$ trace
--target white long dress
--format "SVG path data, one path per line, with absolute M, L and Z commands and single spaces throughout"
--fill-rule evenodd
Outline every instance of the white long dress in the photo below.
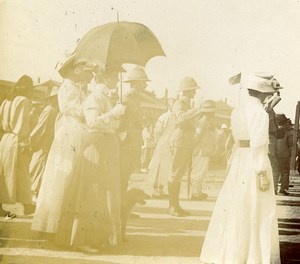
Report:
M 236 143 L 242 140 L 250 140 L 250 147 L 238 147 L 235 152 L 225 181 L 216 203 L 205 238 L 200 257 L 201 263 L 230 264 L 261 264 L 280 263 L 279 248 L 279 242 L 276 209 L 276 203 L 273 185 L 273 178 L 270 163 L 267 155 L 268 137 L 268 126 L 269 120 L 267 115 L 258 99 L 250 96 L 244 105 L 235 109 L 232 114 L 232 132 Z M 270 183 L 270 188 L 264 192 L 259 189 L 257 179 L 256 173 L 262 170 L 266 170 Z
M 60 117 L 56 125 L 54 139 L 47 160 L 39 194 L 37 201 L 37 205 L 32 224 L 32 229 L 43 232 L 54 233 L 56 232 L 65 206 L 72 178 L 74 176 L 75 166 L 78 162 L 79 154 L 83 139 L 87 133 L 87 128 L 83 122 L 83 109 L 84 95 L 78 84 L 74 83 L 69 80 L 65 80 L 58 92 L 58 97 Z

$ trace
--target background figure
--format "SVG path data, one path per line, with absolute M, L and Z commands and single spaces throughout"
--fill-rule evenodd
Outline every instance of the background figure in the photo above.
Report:
M 276 114 L 276 119 L 277 123 L 283 130 L 284 135 L 283 138 L 277 139 L 276 144 L 276 155 L 278 159 L 280 176 L 280 187 L 279 194 L 286 195 L 290 194 L 287 191 L 289 187 L 290 164 L 291 153 L 292 145 L 293 147 L 293 142 L 292 133 L 290 133 L 291 128 L 290 125 L 290 119 L 286 118 L 287 117 L 283 114 Z
M 146 120 L 145 122 L 145 126 L 142 131 L 143 144 L 141 148 L 141 172 L 143 173 L 147 173 L 148 171 L 148 166 L 151 160 L 153 153 L 155 145 L 154 141 L 153 128 L 151 123 L 150 120 Z
M 33 193 L 33 200 L 35 203 L 39 192 L 42 179 L 49 151 L 53 141 L 54 135 L 55 122 L 57 117 L 58 111 L 58 103 L 57 98 L 58 88 L 53 88 L 50 95 L 46 100 L 46 106 L 43 110 L 39 117 L 38 121 L 36 125 L 30 134 L 30 143 L 31 149 L 33 153 L 31 159 L 29 170 L 32 184 L 31 185 L 31 189 Z
M 217 139 L 217 148 L 216 153 L 215 153 L 217 157 L 216 159 L 222 167 L 227 165 L 226 164 L 227 160 L 226 155 L 226 144 L 228 137 L 230 133 L 230 129 L 228 128 L 226 124 L 222 124 L 221 127 L 218 132 Z
M 149 165 L 148 180 L 147 186 L 145 191 L 148 195 L 160 198 L 165 196 L 164 187 L 167 186 L 170 171 L 171 163 L 170 142 L 170 138 L 172 133 L 174 129 L 174 121 L 172 115 L 172 109 L 175 102 L 175 98 L 169 98 L 167 106 L 168 107 L 168 111 L 162 114 L 158 119 L 155 125 L 154 132 L 154 139 L 156 147 L 155 147 L 153 155 Z
M 202 180 L 206 175 L 208 171 L 209 162 L 210 158 L 215 156 L 216 152 L 216 133 L 212 123 L 212 119 L 215 113 L 215 102 L 211 100 L 207 100 L 201 105 L 200 109 L 204 115 L 198 121 L 196 125 L 196 129 L 195 140 L 196 145 L 192 155 L 192 167 L 190 175 L 191 181 L 192 192 L 191 197 L 194 200 L 202 200 L 207 198 L 207 194 L 202 192 Z
M 179 89 L 180 97 L 175 103 L 172 111 L 175 124 L 175 128 L 172 133 L 170 141 L 171 160 L 170 175 L 168 187 L 169 197 L 169 203 L 168 214 L 179 217 L 188 215 L 189 213 L 181 208 L 179 204 L 179 197 L 182 177 L 190 170 L 189 166 L 191 163 L 191 158 L 194 145 L 193 139 L 195 134 L 194 117 L 202 113 L 197 109 L 191 109 L 191 99 L 195 96 L 198 85 L 194 79 L 190 77 L 186 77 L 181 80 Z
M 29 172 L 30 153 L 29 149 L 30 119 L 30 99 L 33 89 L 33 83 L 31 77 L 23 75 L 16 83 L 9 98 L 3 101 L 0 110 L 0 123 L 4 134 L 0 143 L 0 215 L 10 218 L 14 218 L 16 214 L 3 210 L 2 206 L 3 202 L 9 204 L 20 203 L 24 204 L 24 214 L 29 214 L 34 212 L 34 208 L 31 203 L 32 199 L 31 190 L 31 184 Z
M 70 183 L 74 174 L 75 164 L 78 164 L 79 152 L 83 139 L 87 132 L 83 116 L 83 105 L 86 95 L 86 84 L 90 82 L 93 77 L 92 71 L 94 67 L 85 62 L 75 63 L 75 55 L 71 55 L 61 67 L 59 71 L 64 80 L 58 91 L 58 100 L 60 117 L 55 129 L 55 134 L 53 142 L 51 146 L 46 164 L 39 194 L 37 201 L 37 205 L 35 214 L 33 218 L 32 229 L 35 230 L 50 233 L 56 233 L 62 212 L 65 206 L 65 200 L 68 195 Z
M 132 173 L 140 166 L 140 162 L 142 141 L 142 128 L 143 116 L 142 109 L 140 105 L 140 99 L 139 94 L 143 92 L 145 89 L 149 80 L 144 70 L 141 66 L 136 66 L 128 75 L 128 79 L 127 81 L 130 85 L 130 89 L 128 93 L 122 98 L 122 102 L 126 105 L 125 113 L 120 120 L 119 135 L 121 139 L 120 146 L 120 162 L 121 184 L 121 193 L 122 207 L 125 200 L 129 180 Z
M 119 120 L 124 111 L 124 105 L 118 103 L 114 108 L 111 103 L 110 91 L 115 89 L 118 78 L 118 74 L 121 67 L 116 67 L 110 66 L 96 73 L 96 85 L 91 93 L 87 98 L 84 104 L 84 116 L 89 129 L 83 140 L 82 146 L 79 152 L 79 159 L 70 186 L 70 190 L 59 226 L 55 241 L 59 245 L 70 246 L 75 247 L 83 251 L 92 252 L 98 251 L 101 244 L 109 244 L 115 246 L 119 244 L 121 240 L 121 228 L 120 216 L 121 210 L 119 156 L 119 142 L 116 132 L 119 124 Z
M 245 103 L 235 108 L 232 113 L 231 123 L 233 136 L 238 147 L 233 154 L 232 162 L 221 191 L 217 199 L 202 248 L 200 259 L 203 263 L 280 263 L 279 241 L 276 208 L 276 199 L 273 188 L 272 177 L 272 171 L 268 157 L 268 130 L 269 120 L 268 115 L 263 107 L 262 102 L 275 92 L 271 80 L 260 77 L 262 75 L 252 75 L 242 81 L 243 87 L 249 90 L 249 96 Z

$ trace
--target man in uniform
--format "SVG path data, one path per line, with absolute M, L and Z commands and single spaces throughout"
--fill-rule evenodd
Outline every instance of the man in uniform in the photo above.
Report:
M 143 143 L 142 136 L 142 130 L 143 116 L 142 109 L 140 105 L 141 98 L 140 94 L 144 92 L 146 87 L 149 80 L 144 69 L 140 66 L 136 66 L 128 75 L 128 79 L 127 81 L 130 85 L 130 89 L 128 93 L 123 96 L 122 101 L 126 106 L 124 115 L 120 118 L 119 136 L 121 140 L 120 147 L 120 163 L 121 185 L 121 194 L 122 206 L 124 205 L 126 192 L 127 192 L 128 184 L 131 174 L 140 166 L 141 148 Z
M 171 166 L 171 172 L 168 185 L 169 197 L 169 203 L 168 214 L 179 217 L 188 215 L 189 213 L 182 209 L 179 204 L 179 196 L 181 184 L 181 179 L 189 170 L 189 166 L 191 163 L 191 154 L 194 146 L 193 141 L 194 133 L 195 135 L 194 117 L 200 114 L 200 109 L 191 109 L 191 101 L 194 97 L 198 88 L 199 88 L 195 80 L 190 77 L 186 77 L 181 80 L 179 90 L 180 94 L 179 98 L 175 103 L 172 110 L 175 123 L 175 128 L 171 136 L 170 147 L 172 159 Z

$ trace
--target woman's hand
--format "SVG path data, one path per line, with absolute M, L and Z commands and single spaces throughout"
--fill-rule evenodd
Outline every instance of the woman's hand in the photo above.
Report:
M 270 183 L 270 182 L 267 176 L 267 172 L 266 171 L 262 171 L 258 173 L 258 178 L 259 188 L 261 191 L 265 191 L 269 189 Z

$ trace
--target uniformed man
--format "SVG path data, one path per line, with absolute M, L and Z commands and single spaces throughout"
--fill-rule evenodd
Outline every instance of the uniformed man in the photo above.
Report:
M 141 98 L 140 94 L 144 92 L 147 86 L 147 82 L 150 81 L 144 69 L 140 66 L 136 66 L 128 75 L 128 80 L 126 80 L 130 85 L 130 89 L 128 93 L 123 96 L 122 101 L 126 106 L 124 115 L 120 118 L 119 136 L 121 140 L 120 149 L 120 162 L 121 184 L 121 195 L 122 203 L 124 203 L 125 195 L 128 187 L 128 183 L 131 175 L 140 165 L 141 149 L 143 142 L 142 137 L 142 133 L 143 115 L 141 105 L 140 107 Z
M 179 217 L 188 215 L 189 213 L 182 209 L 179 204 L 179 196 L 181 184 L 181 179 L 189 169 L 191 162 L 191 154 L 194 146 L 193 141 L 194 133 L 195 135 L 194 117 L 200 115 L 200 109 L 191 109 L 191 101 L 194 97 L 199 86 L 193 78 L 189 77 L 186 77 L 181 80 L 179 90 L 179 98 L 175 103 L 172 110 L 175 123 L 175 128 L 171 136 L 170 147 L 172 159 L 171 166 L 171 170 L 168 187 L 169 195 L 169 203 L 168 214 Z

